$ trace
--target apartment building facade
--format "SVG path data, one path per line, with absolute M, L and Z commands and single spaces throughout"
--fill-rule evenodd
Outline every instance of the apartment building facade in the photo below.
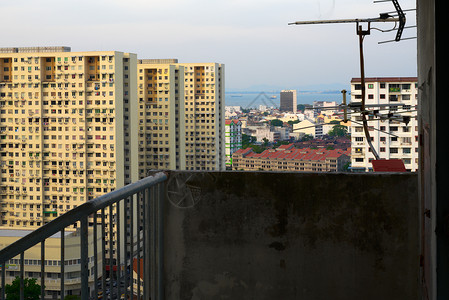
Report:
M 224 65 L 216 63 L 179 63 L 174 59 L 163 60 L 153 59 L 143 59 L 138 61 L 137 74 L 138 78 L 139 130 L 139 177 L 145 177 L 150 170 L 159 169 L 200 170 L 225 170 L 225 147 L 224 136 L 225 132 L 224 105 Z
M 294 148 L 293 144 L 283 145 L 276 149 L 270 149 L 266 150 L 261 153 L 256 153 L 250 148 L 238 150 L 233 155 L 233 170 L 256 171 L 288 171 L 311 172 L 334 172 L 343 171 L 345 166 L 350 160 L 348 151 L 340 149 L 331 150 L 321 149 L 312 149 L 306 148 L 298 149 Z
M 71 232 L 65 231 L 64 236 L 64 268 L 61 267 L 61 232 L 56 233 L 45 241 L 45 276 L 44 280 L 45 284 L 45 299 L 61 299 L 61 277 L 64 276 L 64 287 L 65 295 L 81 295 L 81 276 L 80 272 L 81 262 L 81 258 L 79 246 L 80 232 L 76 231 Z M 40 284 L 41 266 L 41 244 L 38 244 L 27 251 L 24 257 L 24 270 L 25 278 L 36 278 L 38 284 Z M 30 234 L 33 230 L 15 229 L 11 229 L 0 229 L 0 248 L 3 248 Z M 88 254 L 89 261 L 88 266 L 89 270 L 93 270 L 94 266 L 94 258 L 97 257 L 97 266 L 99 270 L 103 270 L 102 257 L 94 255 L 94 243 L 96 243 L 98 248 L 101 248 L 101 237 L 99 234 L 95 242 L 93 238 L 92 230 L 88 230 L 88 241 L 89 245 Z M 20 258 L 18 257 L 5 262 L 5 284 L 10 284 L 21 274 L 20 265 Z M 98 284 L 98 279 L 94 277 L 94 272 L 90 272 L 88 278 L 89 286 L 92 293 L 95 284 Z M 61 273 L 63 268 L 64 274 Z
M 365 103 L 368 105 L 380 105 L 377 107 L 368 107 L 367 109 L 373 112 L 368 115 L 369 132 L 373 146 L 381 159 L 402 159 L 407 170 L 415 172 L 418 168 L 418 125 L 416 117 L 417 113 L 417 102 L 418 96 L 417 77 L 384 77 L 382 78 L 366 78 L 366 82 L 365 86 L 366 96 Z M 352 147 L 351 160 L 351 170 L 354 172 L 363 172 L 372 171 L 372 166 L 371 162 L 374 158 L 366 139 L 361 121 L 362 120 L 360 114 L 351 114 L 351 143 Z M 361 83 L 360 78 L 353 78 L 351 81 L 351 102 L 361 102 Z M 407 118 L 409 122 L 403 122 L 403 117 Z M 382 119 L 379 115 L 388 116 Z
M 33 228 L 41 226 L 67 211 L 87 201 L 138 179 L 137 166 L 137 87 L 135 79 L 137 72 L 137 58 L 135 54 L 112 51 L 72 52 L 66 47 L 30 47 L 26 48 L 0 48 L 0 226 Z
M 225 121 L 225 137 L 226 159 L 226 169 L 232 169 L 232 154 L 237 150 L 242 148 L 242 133 L 241 122 L 237 119 L 230 119 Z

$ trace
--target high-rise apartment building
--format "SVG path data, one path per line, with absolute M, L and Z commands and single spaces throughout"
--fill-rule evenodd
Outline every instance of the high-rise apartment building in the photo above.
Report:
M 242 122 L 237 119 L 229 119 L 225 121 L 225 137 L 226 159 L 226 169 L 232 169 L 232 154 L 238 150 L 242 148 Z
M 368 105 L 380 105 L 377 107 L 367 107 L 374 112 L 367 117 L 370 128 L 370 134 L 373 146 L 381 159 L 402 159 L 407 170 L 415 172 L 418 168 L 418 124 L 416 119 L 417 111 L 417 98 L 418 90 L 416 77 L 390 77 L 386 78 L 366 78 L 366 96 L 365 103 Z M 351 137 L 352 143 L 351 166 L 352 171 L 359 172 L 372 171 L 372 166 L 371 161 L 374 157 L 367 142 L 361 122 L 362 120 L 360 114 L 351 114 Z M 351 102 L 361 102 L 361 82 L 360 78 L 353 78 L 351 81 Z M 408 123 L 403 122 L 402 116 L 409 117 Z M 379 114 L 389 117 L 387 119 L 378 117 Z
M 297 111 L 297 91 L 295 90 L 282 90 L 280 93 L 280 111 L 283 111 L 296 113 Z
M 0 226 L 17 227 L 38 227 L 52 220 L 63 213 L 87 201 L 138 179 L 137 164 L 137 126 L 138 122 L 136 77 L 137 71 L 137 58 L 135 54 L 112 51 L 72 52 L 66 47 L 31 47 L 27 48 L 0 48 Z
M 139 136 L 139 177 L 145 177 L 150 170 L 159 169 L 200 170 L 225 170 L 224 119 L 224 65 L 216 63 L 179 63 L 175 60 L 142 59 L 138 61 L 137 71 L 139 116 L 138 132 Z

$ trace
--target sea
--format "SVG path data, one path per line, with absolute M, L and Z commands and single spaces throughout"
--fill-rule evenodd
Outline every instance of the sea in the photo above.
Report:
M 240 106 L 245 109 L 250 108 L 258 108 L 260 104 L 269 107 L 279 107 L 280 103 L 280 96 L 279 92 L 267 91 L 256 91 L 252 92 L 225 92 L 225 106 Z M 341 91 L 334 90 L 336 91 L 308 91 L 298 92 L 297 97 L 297 104 L 313 104 L 314 101 L 336 101 L 339 105 L 342 101 L 342 96 Z

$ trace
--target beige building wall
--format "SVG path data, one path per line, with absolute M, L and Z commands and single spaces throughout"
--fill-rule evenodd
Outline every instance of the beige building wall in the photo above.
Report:
M 159 169 L 202 170 L 223 170 L 225 166 L 224 123 L 224 65 L 213 63 L 198 64 L 194 63 L 183 64 L 173 60 L 157 60 L 145 59 L 138 62 L 139 136 L 139 157 L 140 177 L 145 177 L 150 170 Z
M 135 67 L 136 55 L 113 51 L 79 52 L 69 52 L 67 48 L 47 48 L 43 50 L 38 47 L 12 50 L 0 49 L 0 216 L 0 226 L 33 228 L 41 226 L 67 211 L 89 200 L 118 188 L 137 178 L 137 169 L 131 164 L 131 158 L 137 155 L 133 140 L 133 125 L 137 118 L 136 94 Z
M 80 237 L 78 232 L 66 232 L 64 241 L 65 245 L 64 250 L 64 287 L 66 294 L 80 295 L 81 282 L 80 269 Z M 45 277 L 46 299 L 60 299 L 61 269 L 61 235 L 58 233 L 45 240 Z M 25 278 L 36 278 L 39 285 L 40 283 L 41 261 L 41 243 L 25 251 L 24 262 L 24 272 Z M 0 229 L 0 250 L 18 240 L 31 232 L 30 230 L 10 229 Z M 20 255 L 6 262 L 6 266 L 5 273 L 6 277 L 5 284 L 11 284 L 15 277 L 20 275 Z M 89 249 L 88 251 L 89 263 L 88 267 L 90 271 L 94 267 L 93 236 L 89 231 Z M 101 275 L 102 265 L 101 240 L 101 236 L 98 234 L 97 243 L 99 251 L 97 255 L 97 260 L 98 274 Z M 89 281 L 92 290 L 97 281 L 94 279 L 93 272 L 90 272 Z

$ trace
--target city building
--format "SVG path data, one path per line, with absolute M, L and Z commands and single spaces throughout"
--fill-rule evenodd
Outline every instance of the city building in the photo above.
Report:
M 224 135 L 225 131 L 224 106 L 224 65 L 216 63 L 180 63 L 175 59 L 143 59 L 138 61 L 137 69 L 139 114 L 138 130 L 139 134 L 139 178 L 146 177 L 149 171 L 156 169 L 201 170 L 225 170 L 225 154 Z
M 307 148 L 299 149 L 294 148 L 293 144 L 279 146 L 277 149 L 270 149 L 266 150 L 261 153 L 256 153 L 250 148 L 238 150 L 233 155 L 233 170 L 258 171 L 258 170 L 269 171 L 295 171 L 332 172 L 343 171 L 345 166 L 349 163 L 350 159 L 349 155 L 349 151 L 338 149 L 334 150 L 318 149 L 311 149 Z
M 89 200 L 112 191 L 138 179 L 137 174 L 137 85 L 135 81 L 137 58 L 135 54 L 112 51 L 71 52 L 69 47 L 29 47 L 25 48 L 0 48 L 0 149 L 0 227 L 35 228 L 49 222 L 65 212 Z
M 64 295 L 81 295 L 80 255 L 79 244 L 80 242 L 79 231 L 65 231 L 64 238 Z M 45 299 L 61 299 L 61 241 L 61 234 L 59 231 L 45 241 L 45 280 Z M 39 285 L 41 281 L 41 243 L 29 249 L 24 256 L 24 273 L 26 278 L 36 278 Z M 4 248 L 31 233 L 31 230 L 9 229 L 0 229 L 0 248 Z M 17 257 L 6 262 L 5 267 L 5 284 L 11 284 L 14 279 L 20 275 L 20 259 Z M 94 258 L 97 258 L 97 265 L 100 270 L 103 268 L 102 261 L 102 256 L 94 255 L 93 238 L 91 229 L 88 234 L 89 248 L 88 254 L 89 260 L 89 269 L 93 269 L 94 265 Z M 91 272 L 88 279 L 90 289 L 93 290 L 93 285 L 98 283 Z M 99 234 L 96 241 L 98 249 L 101 249 L 101 238 Z
M 231 170 L 232 166 L 232 154 L 237 150 L 242 148 L 242 130 L 241 125 L 242 125 L 240 121 L 236 119 L 225 120 L 225 137 L 226 159 L 226 168 Z
M 338 112 L 337 103 L 336 101 L 313 101 L 313 108 L 314 118 L 321 114 L 330 115 L 331 115 Z
M 314 137 L 315 139 L 316 135 L 316 123 L 307 119 L 299 123 L 293 124 L 293 132 L 298 133 L 300 133 L 304 135 L 309 135 Z
M 297 111 L 297 91 L 295 90 L 282 90 L 280 93 L 280 111 L 283 111 L 296 113 Z
M 379 105 L 379 107 L 368 107 L 374 113 L 369 116 L 368 124 L 370 127 L 369 131 L 373 146 L 381 159 L 402 159 L 407 170 L 410 171 L 417 171 L 418 167 L 418 124 L 416 117 L 418 90 L 416 77 L 385 77 L 381 78 L 366 78 L 366 96 L 365 103 L 368 105 Z M 361 121 L 362 117 L 358 114 L 351 114 L 351 135 L 352 143 L 351 170 L 354 172 L 361 172 L 372 171 L 372 166 L 371 162 L 374 158 L 366 139 Z M 361 102 L 361 83 L 360 78 L 353 78 L 351 81 L 351 102 Z M 403 117 L 410 117 L 407 123 L 403 122 Z M 377 116 L 382 114 L 387 116 L 386 120 Z

